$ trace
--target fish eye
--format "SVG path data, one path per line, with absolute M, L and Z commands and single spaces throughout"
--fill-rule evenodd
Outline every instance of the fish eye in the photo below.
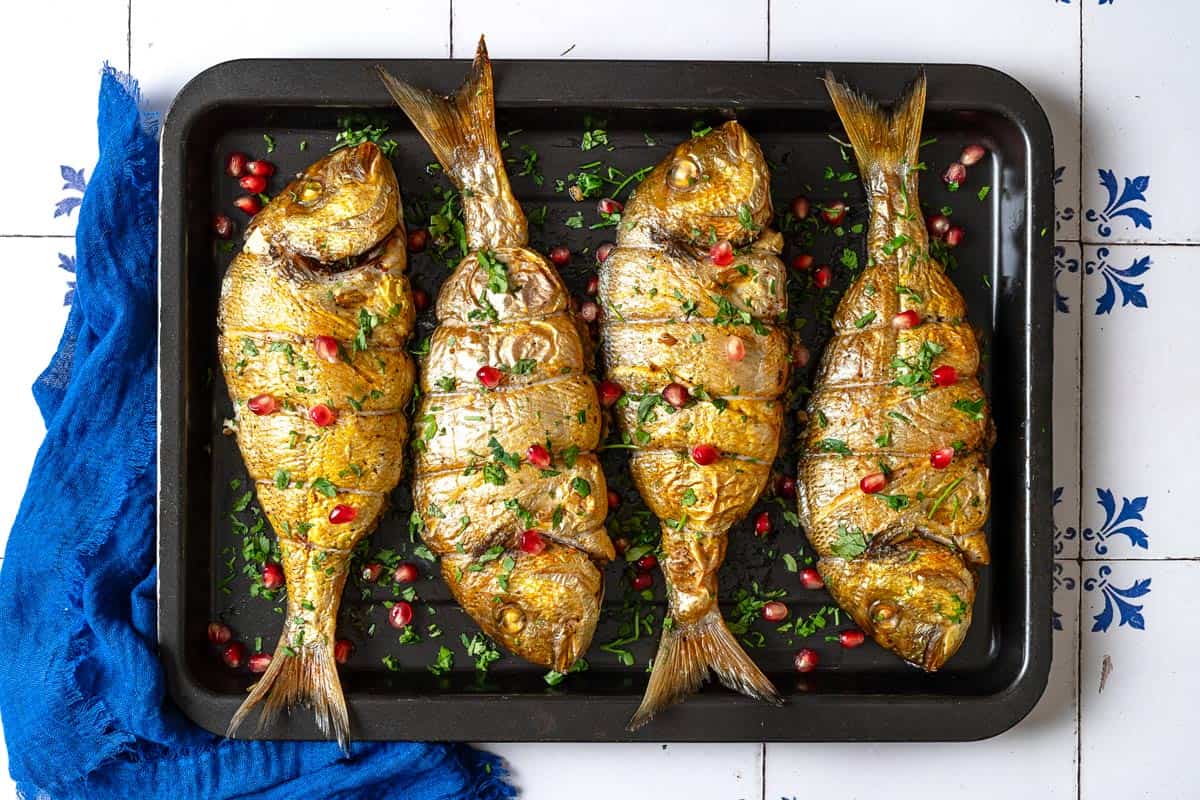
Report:
M 897 605 L 888 601 L 878 600 L 871 604 L 868 611 L 870 620 L 878 629 L 891 629 L 896 627 L 900 620 L 901 610 Z
M 505 606 L 500 610 L 499 617 L 500 624 L 504 631 L 510 634 L 517 634 L 525 627 L 526 623 L 525 614 L 517 605 L 510 604 Z
M 667 183 L 672 189 L 685 190 L 694 187 L 700 178 L 701 171 L 699 166 L 691 157 L 684 157 L 675 160 L 671 165 L 667 173 Z
M 309 180 L 305 182 L 299 195 L 299 202 L 304 203 L 311 203 L 321 196 L 323 189 L 321 182 Z

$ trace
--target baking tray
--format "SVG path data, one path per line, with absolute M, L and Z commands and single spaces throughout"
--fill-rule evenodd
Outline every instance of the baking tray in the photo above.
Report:
M 920 193 L 927 208 L 953 207 L 953 221 L 969 231 L 953 274 L 983 339 L 985 384 L 991 397 L 999 440 L 992 454 L 991 566 L 983 571 L 972 630 L 957 656 L 937 675 L 922 674 L 871 643 L 848 651 L 822 637 L 848 627 L 845 619 L 800 642 L 756 621 L 748 636 L 765 640 L 750 652 L 787 699 L 781 709 L 754 702 L 712 685 L 633 735 L 624 728 L 643 691 L 657 634 L 609 652 L 599 646 L 615 639 L 626 581 L 619 565 L 609 567 L 605 616 L 587 658 L 590 668 L 551 688 L 541 670 L 507 655 L 481 677 L 458 638 L 478 630 L 454 605 L 431 564 L 421 561 L 417 623 L 439 625 L 443 636 L 401 646 L 379 602 L 395 595 L 380 585 L 366 601 L 352 579 L 344 598 L 344 629 L 359 649 L 341 672 L 356 738 L 367 739 L 666 741 L 969 740 L 1001 733 L 1028 713 L 1044 689 L 1051 658 L 1052 141 L 1044 111 L 1025 88 L 1002 72 L 971 65 L 931 65 L 923 158 L 930 167 Z M 223 173 L 224 155 L 238 149 L 280 165 L 274 186 L 331 147 L 340 115 L 359 110 L 389 122 L 406 205 L 419 204 L 441 180 L 425 168 L 432 155 L 390 100 L 366 60 L 250 60 L 225 63 L 198 75 L 177 97 L 163 124 L 160 227 L 159 644 L 172 698 L 188 716 L 210 731 L 222 732 L 254 676 L 225 668 L 204 635 L 209 619 L 224 618 L 248 645 L 259 635 L 270 650 L 279 630 L 278 603 L 250 596 L 229 514 L 245 487 L 229 487 L 245 475 L 234 441 L 220 433 L 230 409 L 215 353 L 218 284 L 232 254 L 214 246 L 209 225 L 218 209 L 244 222 L 230 204 L 239 190 Z M 509 142 L 514 189 L 527 211 L 548 208 L 545 226 L 530 225 L 534 247 L 567 244 L 577 254 L 563 275 L 578 297 L 595 264 L 589 253 L 612 232 L 588 229 L 597 220 L 593 202 L 574 204 L 554 181 L 596 158 L 629 172 L 658 160 L 695 125 L 736 116 L 759 139 L 773 165 L 777 209 L 796 193 L 821 201 L 845 197 L 852 209 L 845 236 L 822 235 L 811 248 L 819 263 L 837 264 L 846 245 L 863 261 L 862 240 L 848 229 L 864 218 L 860 183 L 838 181 L 839 172 L 853 170 L 829 135 L 844 136 L 819 77 L 826 67 L 879 98 L 893 98 L 916 73 L 917 64 L 880 64 L 496 61 L 499 130 Z M 784 587 L 794 620 L 830 602 L 825 592 L 803 591 L 781 557 L 807 544 L 767 496 L 754 511 L 770 510 L 777 531 L 765 540 L 753 537 L 750 519 L 735 528 L 720 585 L 726 612 L 738 586 Z M 392 60 L 381 63 L 416 84 L 451 91 L 467 73 L 464 61 Z M 412 552 L 407 523 L 410 499 L 404 483 L 370 545 Z M 962 190 L 951 195 L 937 177 L 965 144 L 978 141 L 990 150 Z M 645 510 L 629 483 L 622 450 L 605 454 L 606 474 L 623 498 L 618 520 Z M 792 317 L 808 319 L 801 332 L 817 359 L 824 334 L 813 305 L 792 292 Z M 309 713 L 301 710 L 261 733 L 266 738 L 318 738 Z M 432 294 L 450 270 L 427 253 L 413 258 L 414 284 Z M 587 120 L 603 120 L 610 144 L 583 153 L 579 142 Z M 820 670 L 800 676 L 792 668 L 793 652 L 802 644 L 820 651 Z M 455 669 L 438 677 L 425 668 L 443 644 L 455 652 Z M 529 147 L 538 152 L 543 185 L 520 173 Z M 657 574 L 648 613 L 661 619 L 663 587 Z M 572 230 L 563 221 L 581 210 L 586 224 Z M 429 311 L 421 316 L 419 336 L 433 327 Z M 794 470 L 794 454 L 786 453 L 777 467 Z M 838 265 L 836 291 L 845 285 L 847 269 Z M 621 648 L 635 658 L 633 667 L 620 664 Z M 811 379 L 812 366 L 796 375 L 802 387 Z M 275 139 L 274 153 L 265 153 L 264 132 Z M 361 633 L 370 620 L 377 624 L 373 638 Z

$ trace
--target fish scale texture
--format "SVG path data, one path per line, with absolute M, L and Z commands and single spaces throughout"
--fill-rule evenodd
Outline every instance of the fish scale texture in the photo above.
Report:
M 12 774 L 22 795 L 31 798 L 375 798 L 499 800 L 515 796 L 496 757 L 459 744 L 356 742 L 346 758 L 335 743 L 229 741 L 206 733 L 185 719 L 169 700 L 156 652 L 155 491 L 155 380 L 157 143 L 139 113 L 133 83 L 108 67 L 102 75 L 98 118 L 100 158 L 87 189 L 76 234 L 78 286 L 59 350 L 33 389 L 47 428 L 0 570 L 0 637 L 6 652 L 0 663 L 0 704 Z

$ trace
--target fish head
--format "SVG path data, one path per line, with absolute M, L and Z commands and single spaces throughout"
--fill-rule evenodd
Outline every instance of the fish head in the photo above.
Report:
M 629 210 L 632 217 L 647 215 L 652 226 L 674 239 L 704 241 L 727 239 L 736 245 L 743 245 L 757 238 L 772 217 L 768 167 L 760 146 L 737 121 L 729 121 L 714 129 L 679 144 L 666 159 L 659 163 L 638 188 Z
M 900 542 L 873 548 L 854 559 L 834 558 L 822 559 L 819 564 L 820 571 L 837 604 L 850 614 L 861 628 L 878 642 L 911 663 L 931 672 L 940 668 L 959 648 L 970 626 L 975 592 L 975 576 L 956 552 L 941 544 L 917 536 Z
M 392 165 L 375 143 L 364 143 L 338 150 L 311 165 L 272 200 L 266 209 L 255 218 L 248 232 L 249 237 L 258 228 L 267 239 L 304 256 L 326 263 L 357 256 L 368 250 L 394 229 L 399 221 L 399 189 Z

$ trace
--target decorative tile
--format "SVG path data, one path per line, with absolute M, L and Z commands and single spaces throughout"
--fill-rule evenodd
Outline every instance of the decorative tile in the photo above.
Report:
M 9 7 L 0 37 L 0 74 L 5 74 L 4 97 L 7 124 L 0 127 L 0 149 L 15 156 L 6 166 L 6 183 L 21 190 L 10 196 L 0 217 L 0 235 L 15 234 L 73 235 L 77 214 L 71 204 L 59 205 L 64 198 L 78 198 L 70 170 L 92 167 L 97 157 L 95 120 L 101 68 L 106 61 L 123 70 L 127 65 L 127 0 L 99 0 L 77 4 L 67 14 L 58 3 L 29 3 Z
M 1055 247 L 1054 260 L 1056 294 L 1054 324 L 1053 448 L 1054 510 L 1055 533 L 1054 546 L 1056 558 L 1077 558 L 1079 554 L 1079 485 L 1080 375 L 1081 301 L 1082 278 L 1080 245 L 1064 241 Z
M 1200 57 L 1194 33 L 1200 23 L 1200 7 L 1193 3 L 1143 3 L 1122 1 L 1103 4 L 1083 3 L 1083 107 L 1085 116 L 1083 173 L 1084 239 L 1091 241 L 1193 242 L 1200 240 L 1200 221 L 1193 212 L 1192 180 L 1178 162 L 1187 145 L 1200 136 L 1200 116 L 1184 98 L 1194 96 L 1194 76 L 1200 68 Z M 1148 57 L 1165 68 L 1147 71 Z
M 1092 562 L 1084 565 L 1081 670 L 1081 765 L 1083 798 L 1194 798 L 1200 775 L 1191 747 L 1198 707 L 1194 688 L 1195 666 L 1200 649 L 1200 630 L 1193 624 L 1195 588 L 1200 581 L 1200 562 L 1190 561 Z
M 502 756 L 508 764 L 522 800 L 559 800 L 568 796 L 575 800 L 611 800 L 615 797 L 648 798 L 720 798 L 724 800 L 759 800 L 763 797 L 762 780 L 762 745 L 755 743 L 727 744 L 687 744 L 503 743 L 478 745 Z
M 1024 84 L 1042 104 L 1050 121 L 1054 138 L 1056 169 L 1054 178 L 1058 213 L 1056 236 L 1061 240 L 1079 239 L 1079 89 L 1080 73 L 1079 6 L 1043 0 L 1008 0 L 999 14 L 994 0 L 926 0 L 920 3 L 886 3 L 875 0 L 846 0 L 835 5 L 836 27 L 846 35 L 831 35 L 829 24 L 822 24 L 821 7 L 805 0 L 774 0 L 771 5 L 771 60 L 943 62 L 979 64 L 1003 70 Z
M 335 24 L 340 14 L 320 0 L 295 0 L 286 5 L 286 13 L 264 14 L 264 8 L 230 0 L 216 0 L 200 4 L 178 4 L 131 0 L 131 68 L 141 81 L 144 96 L 151 109 L 164 111 L 180 88 L 205 68 L 231 59 L 264 57 L 295 58 L 385 57 L 392 58 L 434 58 L 448 56 L 450 0 L 427 0 L 423 2 L 389 2 L 382 0 L 358 2 L 344 12 L 351 24 Z M 259 36 L 253 27 L 262 27 Z
M 1081 555 L 1085 558 L 1160 557 L 1200 557 L 1200 542 L 1192 531 L 1195 455 L 1200 449 L 1200 429 L 1189 423 L 1195 416 L 1194 397 L 1200 386 L 1200 362 L 1194 357 L 1191 339 L 1179 326 L 1195 316 L 1194 295 L 1200 291 L 1199 251 L 1188 247 L 1083 246 L 1082 352 L 1083 368 L 1082 405 Z
M 972 798 L 1008 800 L 1022 790 L 1039 800 L 1076 799 L 1077 767 L 1077 675 L 1079 563 L 1059 560 L 1055 565 L 1055 608 L 1054 656 L 1046 692 L 1030 714 L 1010 730 L 984 741 L 955 743 L 815 743 L 766 745 L 765 798 L 790 800 L 815 797 L 911 799 L 921 800 L 962 795 L 966 789 Z
M 741 3 L 735 8 L 718 3 L 699 3 L 676 0 L 650 3 L 631 0 L 572 4 L 570 13 L 562 13 L 563 5 L 559 0 L 517 0 L 503 4 L 484 0 L 454 0 L 454 57 L 471 57 L 481 34 L 486 34 L 490 54 L 496 59 L 517 58 L 681 59 L 713 60 L 766 58 L 767 2 Z

